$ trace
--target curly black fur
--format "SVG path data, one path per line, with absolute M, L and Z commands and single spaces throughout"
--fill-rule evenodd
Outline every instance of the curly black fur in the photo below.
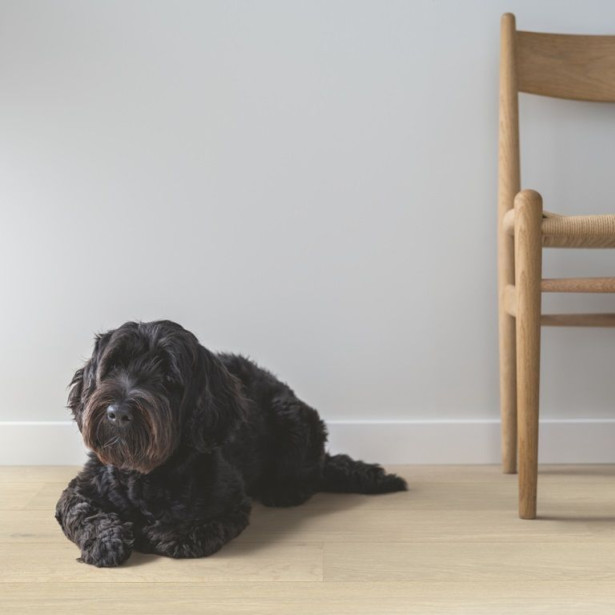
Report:
M 405 481 L 374 464 L 366 464 L 344 455 L 329 456 L 325 451 L 326 428 L 316 411 L 296 397 L 289 387 L 245 357 L 228 354 L 214 354 L 199 344 L 195 336 L 171 321 L 131 322 L 97 337 L 92 357 L 76 372 L 71 384 L 68 403 L 91 454 L 82 472 L 72 480 L 57 504 L 56 517 L 67 537 L 81 547 L 81 561 L 98 566 L 117 566 L 126 560 L 134 549 L 178 558 L 210 556 L 247 527 L 253 497 L 270 506 L 293 506 L 305 502 L 317 491 L 381 493 L 407 489 Z

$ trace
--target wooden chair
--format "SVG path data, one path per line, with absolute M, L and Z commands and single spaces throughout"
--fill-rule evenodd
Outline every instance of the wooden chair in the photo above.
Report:
M 540 347 L 541 326 L 615 326 L 615 314 L 541 315 L 541 292 L 615 293 L 615 278 L 542 279 L 542 251 L 543 247 L 576 248 L 615 248 L 615 215 L 561 216 L 544 212 L 540 193 L 530 190 L 521 191 L 519 142 L 518 93 L 522 92 L 552 97 L 598 102 L 615 102 L 615 36 L 564 35 L 517 31 L 514 14 L 504 14 L 501 23 L 498 218 L 498 267 L 501 413 L 502 419 L 502 460 L 504 473 L 515 473 L 519 453 L 519 514 L 522 519 L 536 518 Z

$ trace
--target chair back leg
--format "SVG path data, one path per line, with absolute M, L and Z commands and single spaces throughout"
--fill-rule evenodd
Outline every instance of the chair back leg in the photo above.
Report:
M 517 470 L 517 410 L 516 387 L 516 338 L 515 319 L 506 312 L 503 298 L 501 298 L 499 309 L 500 364 L 500 387 L 502 472 L 510 474 L 514 474 Z
M 515 16 L 508 14 L 503 16 L 501 23 L 501 34 L 498 163 L 498 273 L 500 361 L 500 390 L 502 445 L 502 468 L 505 473 L 515 473 L 517 464 L 517 416 L 516 383 L 515 320 L 506 310 L 505 305 L 505 291 L 507 286 L 514 285 L 514 249 L 512 237 L 505 233 L 503 224 L 505 215 L 513 205 L 513 199 L 520 189 L 520 168 L 517 78 L 515 45 L 516 37 Z

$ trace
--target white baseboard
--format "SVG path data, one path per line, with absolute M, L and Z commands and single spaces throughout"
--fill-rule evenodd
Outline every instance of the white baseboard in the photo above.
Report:
M 500 462 L 500 426 L 497 420 L 415 420 L 409 421 L 329 421 L 329 450 L 333 453 L 343 452 L 366 461 L 375 461 L 386 464 L 494 464 Z M 75 424 L 66 422 L 0 422 L 0 465 L 81 465 L 86 457 L 86 452 Z M 615 463 L 615 419 L 597 419 L 550 420 L 541 421 L 540 438 L 540 463 Z

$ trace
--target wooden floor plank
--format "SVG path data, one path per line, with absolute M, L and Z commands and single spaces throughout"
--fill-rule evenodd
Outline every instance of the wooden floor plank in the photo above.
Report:
M 324 513 L 310 508 L 309 504 L 297 509 L 270 509 L 258 506 L 254 509 L 250 525 L 235 542 L 244 543 L 270 543 L 300 539 L 303 543 L 335 543 L 358 542 L 368 543 L 405 542 L 513 542 L 524 541 L 561 543 L 615 540 L 615 518 L 605 517 L 599 514 L 595 517 L 587 516 L 574 517 L 572 509 L 568 511 L 569 517 L 543 519 L 540 523 L 526 524 L 508 511 L 457 511 L 454 515 L 449 511 L 416 510 L 410 515 L 403 510 L 372 511 L 369 507 L 346 510 L 341 505 L 339 513 Z M 0 511 L 0 543 L 57 543 L 62 536 L 60 528 L 53 515 L 53 510 Z
M 80 467 L 76 466 L 0 466 L 0 483 L 13 482 L 22 482 L 20 483 L 33 482 L 37 483 L 46 482 L 56 482 L 67 483 L 80 472 Z
M 29 504 L 45 486 L 44 484 L 40 482 L 8 482 L 0 483 L 0 511 L 13 510 L 23 510 L 27 508 Z
M 502 474 L 498 465 L 400 465 L 387 467 L 409 479 L 411 488 L 413 483 L 422 482 L 432 483 L 437 482 L 491 482 L 507 479 L 514 482 L 517 476 Z M 54 482 L 67 484 L 80 470 L 80 466 L 0 466 L 0 483 L 9 482 Z M 582 479 L 586 482 L 606 482 L 615 477 L 615 464 L 587 464 L 579 465 L 560 464 L 556 465 L 540 465 L 540 477 L 548 477 L 552 480 L 561 480 L 566 481 Z
M 28 615 L 32 614 L 61 615 L 76 611 L 96 615 L 107 615 L 114 612 L 159 615 L 171 613 L 217 615 L 247 614 L 256 615 L 379 615 L 438 615 L 453 613 L 479 615 L 554 615 L 577 615 L 582 612 L 597 615 L 611 615 L 615 610 L 612 582 L 595 580 L 589 592 L 586 582 L 569 582 L 560 586 L 532 580 L 525 581 L 522 588 L 511 582 L 437 582 L 329 583 L 307 582 L 213 583 L 205 581 L 201 583 L 136 583 L 126 584 L 96 583 L 62 583 L 33 585 L 25 583 L 9 583 L 2 585 L 0 608 L 3 615 Z
M 0 550 L 0 569 L 2 573 L 2 582 L 26 581 L 36 583 L 78 582 L 121 583 L 155 582 L 160 581 L 193 582 L 234 579 L 238 582 L 261 580 L 266 581 L 313 581 L 322 579 L 322 545 L 313 543 L 285 542 L 261 543 L 231 543 L 223 550 L 209 558 L 181 560 L 135 553 L 123 567 L 101 569 L 76 562 L 79 553 L 78 548 L 59 535 L 55 543 L 24 543 L 10 547 L 4 544 Z
M 474 580 L 493 581 L 509 578 L 519 582 L 536 579 L 548 582 L 564 582 L 583 579 L 589 583 L 593 580 L 615 581 L 615 541 L 578 542 L 562 544 L 515 541 L 503 543 L 494 542 L 484 543 L 375 543 L 369 545 L 369 553 L 367 557 L 365 543 L 326 544 L 324 554 L 324 569 L 325 581 L 361 581 L 366 582 L 393 581 L 444 581 L 470 582 Z

